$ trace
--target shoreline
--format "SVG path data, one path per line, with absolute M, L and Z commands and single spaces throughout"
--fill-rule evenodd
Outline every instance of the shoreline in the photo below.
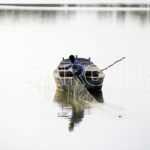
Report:
M 117 3 L 109 3 L 111 4 L 105 3 L 99 3 L 95 4 L 97 3 L 91 4 L 73 4 L 69 3 L 71 4 L 59 3 L 60 4 L 54 3 L 49 4 L 40 3 L 34 4 L 36 3 L 25 3 L 23 4 L 19 3 L 21 4 L 17 3 L 0 3 L 0 6 L 8 6 L 23 7 L 68 7 L 70 8 L 79 7 L 83 8 L 81 7 L 90 7 L 88 8 L 93 7 L 105 8 L 109 7 L 112 8 L 116 7 L 123 8 L 129 7 L 127 8 L 149 8 L 150 6 L 150 4 L 146 3 L 148 4 L 138 4 L 132 3 L 134 4 Z

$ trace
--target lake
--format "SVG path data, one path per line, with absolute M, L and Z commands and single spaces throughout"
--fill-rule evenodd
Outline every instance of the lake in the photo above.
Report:
M 150 55 L 150 9 L 142 10 L 128 8 L 122 9 L 98 9 L 94 8 L 82 9 L 76 9 L 72 8 L 68 9 L 52 8 L 43 9 L 39 8 L 34 9 L 30 8 L 8 7 L 4 8 L 0 7 L 0 82 L 0 149 L 5 150 L 50 150 L 73 150 L 77 149 L 94 150 L 150 150 L 150 145 L 149 141 L 150 137 L 150 61 L 149 57 Z M 57 67 L 62 59 L 62 57 L 67 58 L 71 53 L 79 57 L 90 58 L 101 70 L 122 57 L 126 56 L 126 59 L 105 71 L 105 77 L 102 92 L 98 97 L 98 102 L 94 104 L 77 100 L 66 93 L 56 90 L 53 72 Z

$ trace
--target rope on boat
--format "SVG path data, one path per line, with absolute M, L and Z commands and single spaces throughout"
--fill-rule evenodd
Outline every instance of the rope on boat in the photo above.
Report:
M 127 57 L 122 57 L 122 58 L 116 61 L 112 64 L 101 70 L 102 71 L 104 71 L 111 67 L 117 63 L 121 61 Z

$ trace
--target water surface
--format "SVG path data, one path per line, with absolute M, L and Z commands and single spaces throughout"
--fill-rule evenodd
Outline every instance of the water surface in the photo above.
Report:
M 47 150 L 51 149 L 56 150 L 83 149 L 90 150 L 92 149 L 97 150 L 101 149 L 106 150 L 150 150 L 149 140 L 150 136 L 150 111 L 149 107 L 150 91 L 150 69 L 149 51 L 150 47 L 149 43 L 150 35 L 150 11 L 112 10 L 94 10 L 88 11 L 84 10 L 30 10 L 0 9 L 0 49 L 1 53 L 0 58 L 0 94 L 0 148 L 4 150 L 14 149 L 33 150 Z M 99 101 L 95 104 L 79 101 L 67 94 L 56 90 L 56 86 L 53 77 L 53 72 L 63 57 L 67 57 L 72 54 L 87 58 L 90 57 L 93 62 L 101 69 L 112 63 L 123 56 L 128 57 L 124 61 L 105 72 L 105 77 L 103 91 L 98 97 Z

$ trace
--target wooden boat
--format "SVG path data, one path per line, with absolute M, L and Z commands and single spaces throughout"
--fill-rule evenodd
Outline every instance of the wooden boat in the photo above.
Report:
M 81 58 L 77 58 L 76 56 L 76 58 L 83 66 L 85 70 L 85 78 L 84 87 L 90 92 L 96 92 L 101 91 L 103 83 L 103 81 L 105 76 L 103 72 L 89 59 Z M 56 83 L 57 88 L 62 90 L 67 91 L 69 92 L 74 90 L 73 86 L 76 85 L 76 81 L 74 77 L 73 76 L 72 70 L 71 68 L 67 70 L 60 70 L 58 69 L 59 67 L 63 67 L 67 66 L 71 63 L 69 59 L 64 59 L 63 57 L 63 59 L 60 63 L 57 69 L 54 71 L 54 76 Z

